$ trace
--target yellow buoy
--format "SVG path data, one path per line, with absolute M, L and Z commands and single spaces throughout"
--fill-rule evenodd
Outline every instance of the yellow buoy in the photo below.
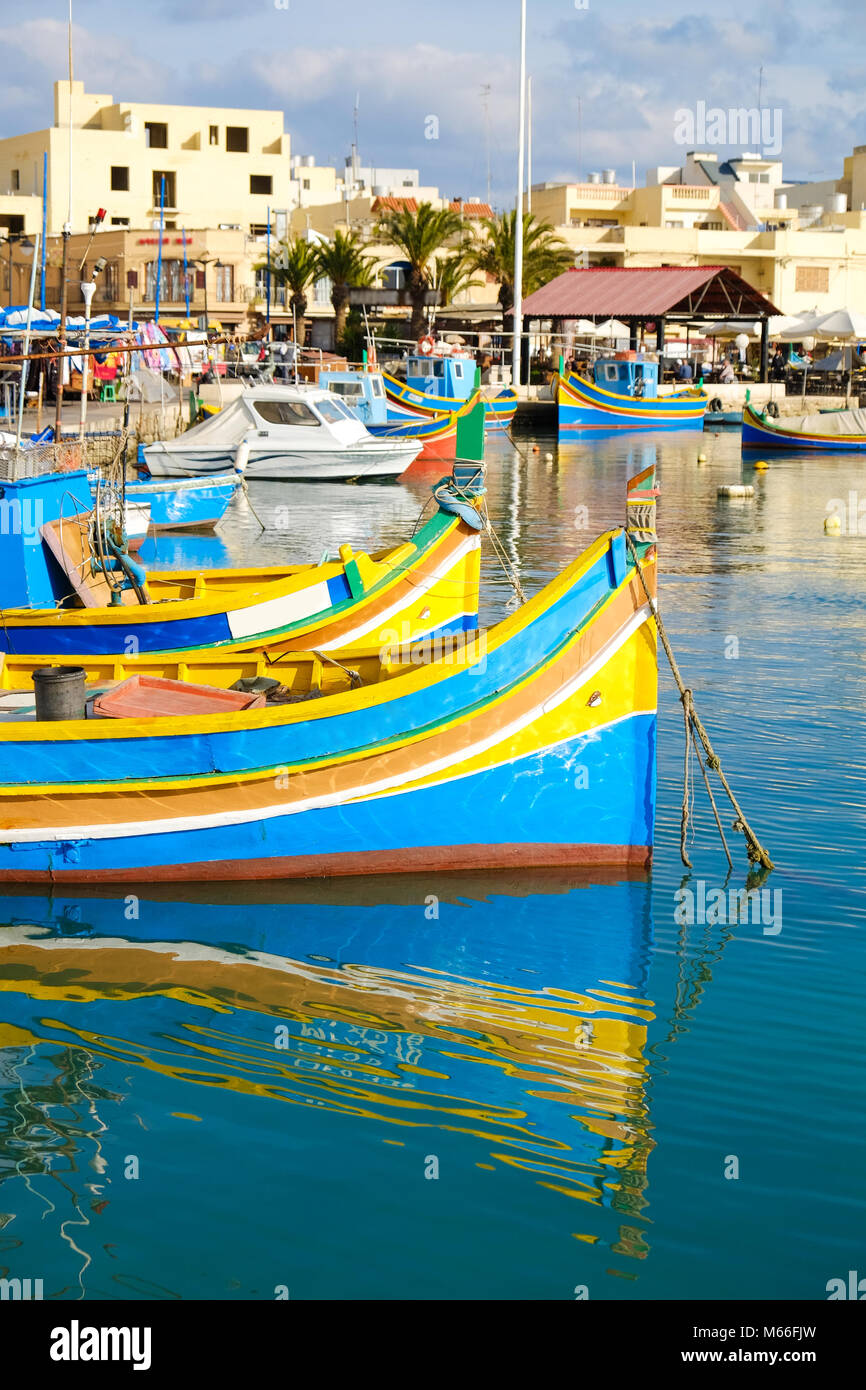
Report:
M 841 532 L 842 527 L 841 518 L 836 512 L 825 518 L 824 529 L 826 533 L 837 534 Z
M 702 463 L 706 462 L 706 457 L 707 457 L 705 453 L 699 453 L 697 456 L 697 462 Z
M 769 467 L 768 461 L 763 460 L 759 460 L 754 463 L 753 467 L 755 471 L 767 471 Z

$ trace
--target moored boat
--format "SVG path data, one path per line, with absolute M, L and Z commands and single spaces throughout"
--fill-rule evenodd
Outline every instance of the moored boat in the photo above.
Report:
M 125 484 L 125 494 L 129 506 L 149 508 L 149 523 L 151 531 L 178 530 L 212 530 L 222 518 L 241 485 L 241 475 L 235 470 L 219 474 L 214 474 L 200 478 L 193 477 L 156 479 L 144 478 Z
M 600 535 L 569 567 L 522 607 L 487 632 L 450 643 L 409 645 L 395 623 L 392 644 L 341 653 L 331 662 L 309 652 L 265 660 L 261 653 L 206 653 L 185 662 L 147 663 L 153 676 L 188 688 L 195 698 L 267 676 L 278 682 L 267 705 L 226 713 L 36 721 L 20 708 L 0 723 L 1 880 L 57 882 L 259 878 L 535 865 L 646 866 L 653 844 L 657 675 L 655 623 L 643 580 L 654 591 L 655 546 L 652 532 L 617 528 Z M 32 675 L 25 658 L 9 655 L 2 666 L 7 690 L 25 690 Z M 141 668 L 119 659 L 109 684 L 139 675 Z M 651 493 L 633 494 L 644 514 L 652 508 Z M 87 675 L 104 676 L 82 657 Z M 638 574 L 632 546 L 642 562 L 644 579 Z
M 558 379 L 558 428 L 560 433 L 582 429 L 638 429 L 643 430 L 701 428 L 709 396 L 700 388 L 688 388 L 663 396 L 658 395 L 658 364 L 633 358 L 600 358 L 594 364 L 592 380 L 569 371 Z
M 406 360 L 406 380 L 400 380 L 388 372 L 383 374 L 385 390 L 389 401 L 392 405 L 423 413 L 456 411 L 467 403 L 475 388 L 476 367 L 473 355 L 467 349 L 450 349 L 448 344 L 433 344 L 431 339 L 425 339 L 430 351 L 410 355 Z M 485 407 L 485 430 L 505 429 L 511 424 L 518 405 L 517 393 L 510 387 L 484 387 L 481 392 Z
M 175 438 L 151 444 L 142 449 L 146 465 L 152 477 L 201 476 L 237 467 L 250 479 L 342 480 L 400 476 L 417 456 L 421 448 L 410 439 L 376 439 L 346 405 L 335 396 L 313 386 L 267 385 L 249 387 L 222 410 Z
M 438 412 L 419 412 L 395 404 L 387 397 L 382 374 L 376 371 L 340 370 L 324 369 L 319 375 L 319 386 L 340 399 L 376 438 L 414 442 L 420 446 L 416 461 L 439 464 L 454 462 L 459 410 L 445 410 Z
M 746 404 L 743 413 L 742 449 L 759 449 L 770 451 L 780 449 L 817 450 L 824 452 L 866 452 L 866 410 L 858 409 L 821 412 L 781 418 L 758 412 L 751 404 Z
M 4 483 L 3 509 L 11 524 L 0 533 L 0 559 L 5 561 L 1 593 L 8 606 L 0 610 L 0 650 L 57 657 L 68 653 L 107 654 L 195 649 L 277 641 L 284 647 L 325 648 L 363 640 L 397 620 L 417 638 L 476 627 L 480 552 L 478 530 L 441 507 L 406 543 L 375 554 L 354 553 L 351 546 L 341 546 L 339 557 L 321 564 L 194 571 L 145 572 L 117 546 L 110 556 L 95 530 L 87 475 L 80 471 Z

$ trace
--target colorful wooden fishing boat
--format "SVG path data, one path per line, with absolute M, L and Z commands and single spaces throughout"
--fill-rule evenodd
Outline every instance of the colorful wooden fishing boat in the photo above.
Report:
M 279 682 L 266 707 L 195 716 L 37 721 L 15 701 L 0 700 L 0 880 L 60 882 L 289 877 L 533 865 L 647 865 L 653 843 L 657 677 L 655 622 L 623 528 L 602 533 L 568 568 L 521 608 L 484 634 L 409 647 L 394 624 L 393 643 L 324 660 L 321 654 L 203 653 L 186 661 L 118 658 L 109 665 L 79 657 L 93 689 L 147 671 L 194 687 L 222 689 L 267 677 Z M 655 588 L 656 550 L 646 519 L 653 505 L 650 469 L 631 486 L 641 525 L 630 533 L 650 592 Z M 3 660 L 2 679 L 9 696 L 29 689 L 36 662 L 10 653 Z
M 602 358 L 595 362 L 592 381 L 571 371 L 558 378 L 558 433 L 584 429 L 701 429 L 708 400 L 707 393 L 700 388 L 689 388 L 664 396 L 658 396 L 658 367 L 656 363 L 636 359 Z
M 0 612 L 0 651 L 58 656 L 199 649 L 275 641 L 286 647 L 325 648 L 364 641 L 398 620 L 412 637 L 432 636 L 476 627 L 480 554 L 478 531 L 442 506 L 406 543 L 375 554 L 354 553 L 351 546 L 341 546 L 339 557 L 322 564 L 195 571 L 145 572 L 127 559 L 119 576 L 107 575 L 94 545 L 87 474 L 81 471 L 4 483 L 2 505 L 13 523 L 0 529 L 4 607 Z M 130 587 L 124 580 L 131 567 Z
M 405 383 L 387 372 L 382 374 L 388 400 L 393 406 L 424 413 L 458 410 L 467 403 L 473 391 L 477 369 L 469 353 L 457 355 L 412 355 L 407 358 Z M 497 390 L 488 387 L 481 390 L 485 406 L 485 429 L 490 430 L 507 429 L 514 417 L 518 403 L 517 393 L 509 386 Z
M 433 463 L 437 466 L 451 463 L 455 457 L 458 411 L 418 412 L 392 403 L 387 397 L 382 374 L 377 371 L 349 369 L 343 370 L 324 368 L 319 375 L 319 385 L 333 395 L 352 411 L 374 437 L 385 439 L 400 439 L 420 444 L 421 448 L 414 462 Z
M 819 450 L 823 452 L 866 452 L 866 410 L 858 409 L 822 412 L 793 417 L 775 418 L 755 410 L 754 406 L 747 404 L 743 412 L 742 450 L 758 449 L 769 451 L 785 449 L 808 450 Z

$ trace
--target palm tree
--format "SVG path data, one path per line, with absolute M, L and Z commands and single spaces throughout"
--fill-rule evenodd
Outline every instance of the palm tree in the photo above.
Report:
M 345 233 L 338 229 L 334 233 L 333 241 L 321 243 L 316 252 L 316 268 L 318 277 L 328 279 L 331 283 L 331 300 L 335 315 L 335 345 L 343 336 L 348 309 L 349 288 L 362 288 L 371 286 L 373 277 L 371 261 L 363 250 L 359 235 L 350 231 Z
M 514 303 L 514 264 L 516 212 L 512 211 L 484 221 L 487 240 L 472 248 L 470 255 L 471 263 L 475 269 L 484 271 L 500 282 L 499 299 L 504 318 L 512 314 Z M 536 221 L 531 213 L 523 213 L 524 241 L 523 280 L 522 290 L 524 297 L 574 265 L 574 251 L 556 236 L 552 224 Z
M 433 281 L 433 260 L 437 252 L 453 239 L 461 235 L 464 226 L 459 214 L 448 209 L 437 210 L 428 202 L 422 202 L 414 212 L 405 208 L 390 213 L 379 223 L 378 236 L 400 249 L 409 264 L 407 287 L 412 306 L 410 336 L 417 341 L 423 335 L 425 296 Z
M 302 346 L 305 340 L 305 319 L 308 301 L 307 291 L 318 276 L 317 247 L 302 238 L 282 242 L 270 262 L 270 271 L 277 284 L 286 286 L 290 292 L 290 306 L 294 310 L 298 343 Z M 268 262 L 263 262 L 257 269 L 268 268 Z

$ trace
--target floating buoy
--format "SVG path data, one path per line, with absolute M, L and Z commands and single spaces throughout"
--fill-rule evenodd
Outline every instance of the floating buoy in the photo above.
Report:
M 547 452 L 545 455 L 545 461 L 552 462 L 554 458 L 553 452 Z
M 706 462 L 707 457 L 705 453 L 699 453 L 697 456 L 697 462 L 702 463 Z
M 842 528 L 841 517 L 836 512 L 825 518 L 824 529 L 826 533 L 835 534 L 839 534 Z
M 754 495 L 754 487 L 751 485 L 720 485 L 717 490 L 718 497 L 750 497 Z
M 767 471 L 769 467 L 768 461 L 763 460 L 759 460 L 754 463 L 753 467 L 755 471 Z
M 540 448 L 537 444 L 532 446 L 532 450 L 535 454 L 536 453 L 540 452 Z

